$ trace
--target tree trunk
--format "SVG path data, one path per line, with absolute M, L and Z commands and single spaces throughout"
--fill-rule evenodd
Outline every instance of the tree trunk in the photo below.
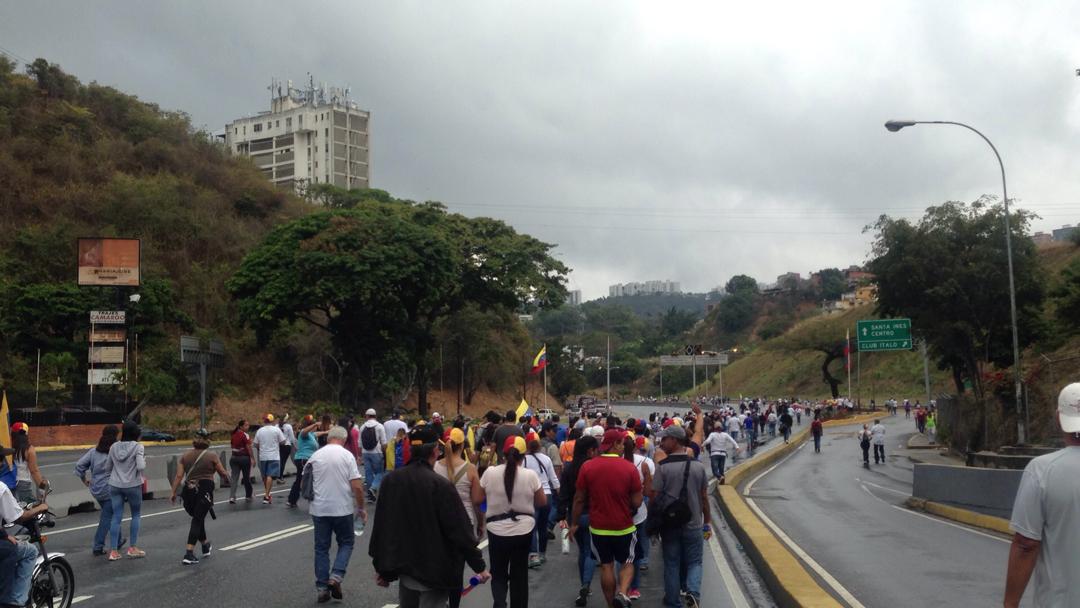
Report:
M 832 376 L 829 370 L 829 366 L 832 361 L 842 356 L 842 352 L 839 356 L 834 349 L 830 351 L 825 351 L 826 357 L 822 365 L 823 381 L 829 384 L 833 400 L 839 398 L 840 394 L 839 388 L 841 381 Z
M 950 368 L 952 372 L 953 379 L 958 395 L 963 395 L 966 390 L 963 380 L 963 368 L 959 365 L 951 365 Z
M 426 350 L 422 347 L 418 347 L 415 352 L 415 371 L 416 375 L 415 379 L 417 387 L 417 399 L 418 415 L 422 418 L 426 418 L 428 411 L 428 405 L 427 401 L 428 391 L 428 382 L 426 360 Z

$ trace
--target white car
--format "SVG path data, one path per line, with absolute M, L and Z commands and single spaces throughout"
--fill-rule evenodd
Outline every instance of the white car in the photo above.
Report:
M 542 420 L 546 420 L 550 418 L 555 415 L 554 411 L 548 408 L 546 408 L 537 410 L 537 416 Z

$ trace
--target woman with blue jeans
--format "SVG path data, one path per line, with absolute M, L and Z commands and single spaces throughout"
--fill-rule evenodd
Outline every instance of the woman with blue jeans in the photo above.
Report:
M 87 451 L 79 460 L 75 466 L 74 473 L 89 489 L 102 510 L 94 538 L 92 551 L 94 556 L 100 556 L 106 554 L 104 549 L 106 537 L 110 531 L 113 513 L 108 480 L 111 473 L 107 466 L 110 448 L 117 440 L 119 429 L 113 425 L 109 425 L 104 428 L 96 446 Z M 120 539 L 120 546 L 124 545 L 124 540 Z M 85 479 L 88 472 L 91 479 Z
M 596 456 L 599 446 L 597 439 L 590 435 L 584 435 L 577 439 L 574 448 L 573 459 L 570 464 L 564 467 L 560 487 L 558 513 L 561 528 L 569 528 L 567 520 L 571 515 L 576 492 L 577 473 L 585 462 Z M 591 536 L 589 530 L 589 517 L 587 512 L 583 511 L 578 522 L 578 527 L 574 539 L 579 551 L 578 561 L 579 579 L 581 586 L 578 597 L 575 601 L 576 606 L 586 606 L 590 592 L 591 583 L 596 569 L 596 563 L 591 554 Z
M 524 463 L 526 468 L 536 473 L 540 479 L 547 501 L 544 506 L 535 508 L 534 516 L 535 524 L 530 544 L 529 568 L 537 568 L 546 562 L 546 551 L 549 539 L 547 525 L 553 505 L 552 500 L 553 492 L 557 492 L 560 488 L 559 480 L 555 473 L 554 465 L 549 457 L 541 451 L 541 444 L 537 433 L 529 432 L 526 436 L 527 447 L 528 451 Z
M 109 561 L 116 561 L 120 559 L 120 537 L 124 502 L 128 503 L 131 512 L 130 533 L 131 544 L 126 553 L 129 558 L 145 558 L 145 552 L 137 548 L 137 544 L 141 513 L 143 473 L 146 467 L 144 448 L 138 440 L 141 435 L 141 428 L 132 421 L 124 422 L 121 435 L 121 441 L 114 443 L 110 448 L 106 465 L 109 472 L 108 484 L 112 510 L 110 537 L 114 543 L 114 547 L 109 554 Z

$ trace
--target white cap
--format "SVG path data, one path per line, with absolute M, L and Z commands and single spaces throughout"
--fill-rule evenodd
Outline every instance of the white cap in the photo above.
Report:
M 599 426 L 593 426 L 588 429 L 588 433 L 592 436 L 598 438 L 602 437 L 604 433 L 603 427 Z
M 366 418 L 367 417 L 373 417 L 377 416 L 376 410 L 372 408 L 369 408 L 365 413 Z
M 441 420 L 442 418 L 441 414 L 437 412 L 434 412 L 431 416 L 432 420 L 437 419 Z
M 1065 387 L 1058 396 L 1058 406 L 1059 422 L 1063 431 L 1067 433 L 1080 433 L 1080 383 L 1072 383 Z

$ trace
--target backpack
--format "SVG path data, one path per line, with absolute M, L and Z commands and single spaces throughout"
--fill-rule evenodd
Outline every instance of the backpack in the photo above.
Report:
M 645 523 L 648 535 L 654 535 L 662 532 L 676 530 L 686 525 L 690 520 L 692 515 L 688 499 L 688 481 L 691 464 L 691 460 L 688 458 L 684 467 L 682 488 L 678 497 L 661 509 L 650 509 Z M 661 466 L 667 462 L 661 462 Z
M 376 450 L 378 446 L 378 440 L 376 431 L 374 425 L 368 426 L 365 425 L 362 429 L 360 435 L 361 446 L 366 451 Z
M 490 442 L 485 443 L 479 454 L 477 465 L 478 471 L 482 472 L 490 466 L 498 464 L 497 454 L 496 453 L 494 443 L 489 441 Z

